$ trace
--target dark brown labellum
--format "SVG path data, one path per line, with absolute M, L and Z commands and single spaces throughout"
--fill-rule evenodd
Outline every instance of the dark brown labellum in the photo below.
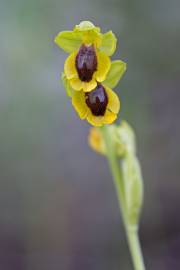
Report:
M 80 48 L 76 57 L 76 59 L 75 63 L 78 74 L 81 81 L 90 82 L 93 76 L 93 74 L 97 68 L 97 58 L 95 50 L 93 45 L 89 46 L 82 45 Z
M 98 84 L 95 90 L 91 91 L 92 92 L 85 93 L 86 103 L 87 105 L 90 109 L 93 115 L 98 116 L 103 116 L 105 113 L 108 102 L 108 98 L 104 87 L 100 84 Z

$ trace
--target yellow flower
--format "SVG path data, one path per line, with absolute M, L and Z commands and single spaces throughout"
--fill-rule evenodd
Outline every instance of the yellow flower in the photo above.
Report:
M 78 91 L 82 90 L 86 92 L 88 92 L 95 88 L 97 84 L 97 81 L 100 82 L 104 81 L 108 72 L 110 68 L 111 63 L 109 57 L 105 54 L 104 53 L 99 51 L 92 45 L 88 46 L 84 45 L 82 45 L 79 50 L 79 51 L 74 52 L 69 56 L 65 62 L 64 69 L 65 74 L 67 78 L 70 82 L 71 86 L 73 89 Z
M 113 123 L 116 119 L 120 108 L 120 102 L 118 96 L 108 87 L 99 83 L 98 83 L 95 89 L 94 89 L 90 92 L 86 93 L 83 91 L 74 91 L 74 92 L 72 96 L 72 104 L 79 115 L 80 119 L 86 119 L 91 125 L 99 127 L 105 124 L 109 124 Z
M 127 122 L 123 120 L 119 125 L 112 125 L 108 127 L 111 136 L 111 140 L 113 141 L 115 148 L 117 156 L 122 157 L 129 155 L 135 155 L 136 153 L 136 143 L 135 136 L 134 132 L 132 128 Z M 89 144 L 93 150 L 101 154 L 106 154 L 106 147 L 102 132 L 102 130 L 98 128 L 94 127 L 89 129 L 89 133 L 88 140 Z
M 106 149 L 102 134 L 100 129 L 98 128 L 92 127 L 92 129 L 91 127 L 89 131 L 88 140 L 89 144 L 93 150 L 101 154 L 105 155 L 106 153 Z
M 55 43 L 63 49 L 70 54 L 65 62 L 64 68 L 64 72 L 66 77 L 69 81 L 71 86 L 74 90 L 88 92 L 95 88 L 97 86 L 97 82 L 101 82 L 105 80 L 108 72 L 111 66 L 111 62 L 109 57 L 113 54 L 116 48 L 116 44 L 117 40 L 111 30 L 103 35 L 100 31 L 100 28 L 96 27 L 89 21 L 82 22 L 73 29 L 73 31 L 65 31 L 61 32 L 57 35 L 55 39 Z

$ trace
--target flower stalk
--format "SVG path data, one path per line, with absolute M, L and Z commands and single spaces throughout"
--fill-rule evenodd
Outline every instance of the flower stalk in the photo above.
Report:
M 140 165 L 136 153 L 136 148 L 135 135 L 132 129 L 127 122 L 122 121 L 120 125 L 111 125 L 117 118 L 120 108 L 120 101 L 118 96 L 113 89 L 115 88 L 126 70 L 126 63 L 121 60 L 116 60 L 112 61 L 111 57 L 115 51 L 117 40 L 112 30 L 102 34 L 100 28 L 88 21 L 84 21 L 76 25 L 72 31 L 61 31 L 55 38 L 55 43 L 66 52 L 69 54 L 64 64 L 64 71 L 61 77 L 67 94 L 71 99 L 72 104 L 81 119 L 86 119 L 94 128 L 90 129 L 89 142 L 90 146 L 97 152 L 106 156 L 112 173 L 116 190 L 120 208 L 134 267 L 135 270 L 145 270 L 138 234 L 138 230 L 139 216 L 143 200 L 143 184 Z
M 106 155 L 112 174 L 116 191 L 120 209 L 121 211 L 123 223 L 124 225 L 128 243 L 134 267 L 135 270 L 145 270 L 144 260 L 143 257 L 140 244 L 138 233 L 138 225 L 134 224 L 130 224 L 128 220 L 128 214 L 126 208 L 126 202 L 124 190 L 124 183 L 122 170 L 121 163 L 119 167 L 119 164 L 115 148 L 109 128 L 106 126 L 102 126 L 104 127 L 101 127 L 103 137 L 106 149 Z

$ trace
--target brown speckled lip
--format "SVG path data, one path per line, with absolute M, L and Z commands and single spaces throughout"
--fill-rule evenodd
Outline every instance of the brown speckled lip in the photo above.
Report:
M 90 91 L 92 92 L 85 93 L 85 97 L 87 106 L 89 107 L 93 115 L 98 116 L 103 116 L 105 113 L 107 106 L 108 102 L 108 98 L 104 87 L 99 83 L 98 84 L 95 90 Z
M 80 48 L 76 57 L 75 63 L 78 74 L 79 77 L 81 81 L 88 82 L 92 80 L 93 74 L 97 69 L 97 58 L 94 46 L 93 45 L 87 46 L 86 45 L 82 45 Z

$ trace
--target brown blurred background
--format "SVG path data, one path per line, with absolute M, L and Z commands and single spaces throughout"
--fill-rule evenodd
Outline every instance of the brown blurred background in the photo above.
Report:
M 67 55 L 53 43 L 54 36 L 60 31 L 70 29 L 82 20 L 90 20 L 101 27 L 103 32 L 112 29 L 118 38 L 118 49 L 113 58 L 119 58 L 127 62 L 128 70 L 116 89 L 121 98 L 122 109 L 119 116 L 129 121 L 137 132 L 138 152 L 142 165 L 145 187 L 145 201 L 141 219 L 140 233 L 147 269 L 159 270 L 180 269 L 180 217 L 179 213 L 180 199 L 180 149 L 179 145 L 180 131 L 179 117 L 180 113 L 180 4 L 179 0 L 155 0 L 149 1 L 139 0 L 135 1 L 127 0 L 50 0 L 5 0 L 0 0 L 0 9 L 0 143 L 0 269 L 5 270 L 126 270 L 132 269 L 130 257 L 125 238 L 112 179 L 105 159 L 90 150 L 87 144 L 88 124 L 79 119 L 73 109 L 60 81 L 60 74 L 63 68 L 63 63 Z

